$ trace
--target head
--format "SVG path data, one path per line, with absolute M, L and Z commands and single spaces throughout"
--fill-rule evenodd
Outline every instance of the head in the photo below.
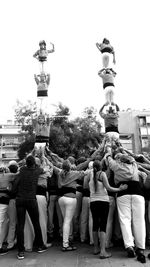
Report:
M 46 49 L 46 42 L 43 40 L 42 39 L 39 43 L 40 49 Z
M 99 160 L 95 160 L 93 164 L 93 169 L 97 172 L 101 170 L 101 162 Z
M 115 112 L 113 108 L 112 107 L 111 105 L 108 110 L 108 114 L 114 114 Z
M 86 161 L 86 158 L 83 156 L 82 156 L 78 158 L 77 161 L 77 165 Z
M 38 117 L 38 123 L 40 124 L 44 124 L 45 122 L 45 116 L 42 114 L 41 113 Z
M 135 157 L 134 157 L 136 161 L 140 163 L 144 163 L 144 159 L 142 155 L 135 155 Z
M 36 164 L 35 159 L 36 158 L 31 155 L 28 155 L 26 159 L 26 164 L 28 168 L 34 167 Z
M 69 160 L 71 164 L 75 164 L 75 158 L 73 156 L 69 156 L 68 159 Z
M 40 80 L 41 82 L 45 82 L 46 80 L 46 75 L 43 73 L 41 73 L 40 76 Z
M 104 44 L 109 44 L 110 43 L 108 39 L 104 38 L 103 41 Z
M 62 163 L 62 167 L 63 171 L 68 172 L 69 172 L 71 168 L 71 164 L 69 160 L 64 160 L 63 165 Z
M 13 173 L 17 173 L 18 169 L 18 167 L 19 167 L 17 162 L 14 160 L 13 160 L 9 162 L 8 167 L 10 172 Z
M 37 166 L 40 166 L 41 164 L 41 160 L 37 157 L 35 157 L 35 162 Z
M 126 154 L 122 154 L 121 158 L 120 156 L 120 161 L 126 164 L 131 164 L 135 162 L 135 159 L 133 157 Z

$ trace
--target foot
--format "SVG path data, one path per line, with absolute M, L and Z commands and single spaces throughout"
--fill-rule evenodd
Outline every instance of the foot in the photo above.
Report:
M 135 252 L 137 256 L 137 260 L 141 262 L 142 263 L 146 263 L 146 258 L 144 254 L 144 249 L 137 248 L 135 251 Z
M 0 256 L 2 256 L 8 253 L 8 249 L 6 248 L 0 248 Z
M 109 258 L 112 256 L 111 253 L 100 253 L 100 259 L 104 259 Z
M 24 252 L 20 251 L 22 252 L 18 252 L 17 258 L 20 260 L 24 259 Z
M 134 248 L 131 246 L 127 248 L 126 247 L 127 254 L 129 258 L 134 258 L 136 256 Z
M 46 251 L 47 249 L 48 248 L 44 245 L 41 247 L 37 248 L 37 252 L 40 253 L 42 253 Z
M 77 249 L 77 247 L 73 246 L 69 246 L 67 247 L 62 247 L 62 251 L 65 252 L 69 251 L 73 251 Z
M 144 254 L 142 252 L 141 254 L 139 253 L 138 257 L 137 255 L 137 260 L 142 263 L 146 263 L 146 258 Z
M 94 248 L 94 252 L 93 253 L 94 255 L 98 255 L 100 253 L 100 249 L 98 248 Z

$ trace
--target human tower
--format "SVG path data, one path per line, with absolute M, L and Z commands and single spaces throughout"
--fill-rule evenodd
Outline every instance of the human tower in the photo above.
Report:
M 45 146 L 49 141 L 50 121 L 49 117 L 45 114 L 45 112 L 44 107 L 45 107 L 44 103 L 46 99 L 48 96 L 48 87 L 50 83 L 50 74 L 46 72 L 45 67 L 49 53 L 53 53 L 54 51 L 54 46 L 51 42 L 52 49 L 47 49 L 45 40 L 43 40 L 39 42 L 39 49 L 35 52 L 36 53 L 32 56 L 38 60 L 40 69 L 40 72 L 37 76 L 35 73 L 34 78 L 37 85 L 37 94 L 38 102 L 40 103 L 38 112 L 39 114 L 37 118 L 36 129 L 35 128 L 36 139 L 35 144 L 36 142 L 36 147 L 45 147 Z
M 102 43 L 96 43 L 97 48 L 98 48 L 101 53 L 102 57 L 102 68 L 98 73 L 102 80 L 103 87 L 105 94 L 105 102 L 103 106 L 101 108 L 99 112 L 100 116 L 104 119 L 105 125 L 105 136 L 109 138 L 110 140 L 115 139 L 115 140 L 119 139 L 118 120 L 119 115 L 118 114 L 119 109 L 118 105 L 114 103 L 114 87 L 115 89 L 114 79 L 116 75 L 116 73 L 113 68 L 113 67 L 116 62 L 115 56 L 115 52 L 113 47 L 108 39 L 104 38 Z
M 105 94 L 105 102 L 100 111 L 100 116 L 104 119 L 105 125 L 105 131 L 107 137 L 107 134 L 109 138 L 119 138 L 118 123 L 118 113 L 119 109 L 118 105 L 114 103 L 114 89 L 115 87 L 114 80 L 116 73 L 113 68 L 114 64 L 116 63 L 115 56 L 115 52 L 113 47 L 108 39 L 104 38 L 102 43 L 96 43 L 97 47 L 101 53 L 102 57 L 102 69 L 98 73 L 102 80 L 103 87 Z M 47 49 L 45 40 L 43 40 L 39 42 L 39 49 L 34 53 L 33 57 L 37 59 L 39 63 L 40 69 L 40 73 L 33 75 L 37 86 L 37 97 L 40 104 L 39 111 L 39 115 L 37 116 L 36 133 L 36 146 L 40 146 L 44 147 L 49 141 L 50 121 L 49 117 L 46 117 L 44 106 L 45 99 L 48 97 L 48 87 L 50 83 L 50 74 L 45 71 L 45 65 L 47 61 L 48 54 L 54 52 L 54 46 L 51 42 L 52 49 Z M 105 107 L 105 112 L 103 111 Z

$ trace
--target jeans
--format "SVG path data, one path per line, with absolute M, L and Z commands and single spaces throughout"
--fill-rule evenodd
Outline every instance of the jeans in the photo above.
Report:
M 75 212 L 76 206 L 77 201 L 76 198 L 74 198 L 62 196 L 62 197 L 59 198 L 59 203 L 63 217 L 64 221 L 63 222 L 63 247 L 68 247 L 69 245 L 69 240 L 70 228 L 71 222 L 73 218 Z
M 17 217 L 18 221 L 17 228 L 17 237 L 18 251 L 24 251 L 24 232 L 25 218 L 26 212 L 27 210 L 30 217 L 34 228 L 35 236 L 35 241 L 34 241 L 36 246 L 39 247 L 43 246 L 43 242 L 41 229 L 39 221 L 39 213 L 38 209 L 37 200 L 35 199 L 21 199 L 17 198 L 16 201 Z

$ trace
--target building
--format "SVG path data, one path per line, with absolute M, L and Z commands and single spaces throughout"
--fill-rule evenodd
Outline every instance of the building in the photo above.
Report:
M 24 138 L 21 132 L 21 126 L 15 125 L 13 125 L 11 121 L 8 121 L 7 124 L 3 125 L 0 125 L 0 160 L 5 166 L 11 160 L 18 160 L 17 151 L 20 144 L 24 139 Z
M 126 148 L 130 149 L 136 153 L 150 152 L 150 110 L 136 111 L 138 110 L 130 110 L 126 111 L 120 111 L 119 114 L 119 127 L 120 137 L 122 144 L 126 146 Z

